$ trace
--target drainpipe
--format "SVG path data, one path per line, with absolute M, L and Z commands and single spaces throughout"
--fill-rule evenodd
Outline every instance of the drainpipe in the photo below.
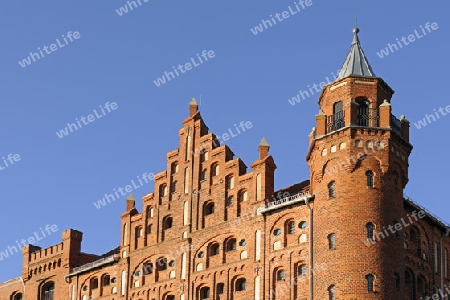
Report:
M 24 289 L 23 298 L 26 299 L 26 287 L 24 282 L 23 277 L 20 277 L 20 279 L 23 285 Z
M 445 291 L 444 286 L 444 276 L 443 259 L 443 240 L 444 236 L 441 232 L 440 245 L 440 283 L 441 289 L 443 292 Z
M 310 206 L 308 197 L 306 197 L 305 202 L 306 205 L 309 211 L 309 224 L 308 228 L 309 228 L 308 232 L 309 236 L 309 263 L 308 261 L 310 273 L 309 288 L 309 299 L 312 300 L 314 299 L 313 282 L 314 277 L 313 279 L 314 274 L 313 269 L 313 217 L 313 212 L 311 206 Z

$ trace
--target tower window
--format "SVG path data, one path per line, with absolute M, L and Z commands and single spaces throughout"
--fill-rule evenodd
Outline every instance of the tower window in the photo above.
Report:
M 171 186 L 171 193 L 176 193 L 177 191 L 177 181 L 174 181 Z
M 396 290 L 400 290 L 400 278 L 399 274 L 395 273 L 394 276 L 394 286 Z
M 285 270 L 279 270 L 277 273 L 277 281 L 284 281 L 286 278 L 286 274 Z
M 336 235 L 333 233 L 332 233 L 328 235 L 329 248 L 330 250 L 334 250 L 336 247 Z
M 295 232 L 295 222 L 293 221 L 289 221 L 287 224 L 287 230 L 288 234 L 294 234 Z
M 168 229 L 172 228 L 173 224 L 173 219 L 170 217 L 166 217 L 164 221 L 163 226 L 164 229 Z
M 206 170 L 202 170 L 200 174 L 200 180 L 202 181 L 207 180 L 207 170 L 205 169 Z
M 375 226 L 371 223 L 367 223 L 366 225 L 367 233 L 367 238 L 371 240 L 374 240 L 373 235 L 374 230 Z
M 219 175 L 219 167 L 218 163 L 214 163 L 211 168 L 211 172 L 212 176 L 216 176 Z
M 372 171 L 367 171 L 366 174 L 367 182 L 367 186 L 368 188 L 372 188 L 374 187 L 373 178 L 374 180 L 374 175 Z
M 306 265 L 302 264 L 304 265 L 300 265 L 298 271 L 298 275 L 300 276 L 304 276 L 308 275 L 305 273 L 307 273 L 307 269 Z
M 201 299 L 208 299 L 210 296 L 210 288 L 208 287 L 202 287 L 200 292 L 201 296 Z
M 214 213 L 214 203 L 212 202 L 208 203 L 205 206 L 205 214 L 206 216 L 210 215 Z
M 224 283 L 218 283 L 217 286 L 217 294 L 223 294 L 224 292 Z
M 226 206 L 230 206 L 233 205 L 234 201 L 234 197 L 233 196 L 229 196 L 227 199 L 226 204 Z
M 301 221 L 299 224 L 299 228 L 302 229 L 306 228 L 307 224 L 306 221 Z
M 335 181 L 333 181 L 328 184 L 328 188 L 329 198 L 335 198 L 336 194 L 336 185 Z
M 231 251 L 236 250 L 236 239 L 234 238 L 232 238 L 228 240 L 226 244 L 226 248 L 227 252 Z
M 210 247 L 210 256 L 218 255 L 219 253 L 219 244 L 212 244 Z
M 367 288 L 368 292 L 373 292 L 374 290 L 374 285 L 373 287 L 374 280 L 374 276 L 371 274 L 366 275 L 365 277 L 367 281 Z
M 394 181 L 394 185 L 397 186 L 398 186 L 398 177 L 399 177 L 397 172 L 395 170 L 393 173 Z
M 236 281 L 236 291 L 242 291 L 246 290 L 246 280 L 245 278 L 241 278 Z

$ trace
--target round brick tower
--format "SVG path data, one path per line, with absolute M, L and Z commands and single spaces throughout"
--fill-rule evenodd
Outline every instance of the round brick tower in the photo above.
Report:
M 327 266 L 325 271 L 311 269 L 313 284 L 313 299 L 321 300 L 328 299 L 403 299 L 404 289 L 404 266 L 403 231 L 395 229 L 395 225 L 402 222 L 404 201 L 403 190 L 408 180 L 408 157 L 412 149 L 409 139 L 409 122 L 402 116 L 400 121 L 392 115 L 390 101 L 394 91 L 380 78 L 375 75 L 364 54 L 357 35 L 359 30 L 355 28 L 351 49 L 335 82 L 325 86 L 319 100 L 320 110 L 316 118 L 316 126 L 310 136 L 310 150 L 307 156 L 310 172 L 311 191 L 314 195 L 312 239 L 313 247 L 313 265 Z

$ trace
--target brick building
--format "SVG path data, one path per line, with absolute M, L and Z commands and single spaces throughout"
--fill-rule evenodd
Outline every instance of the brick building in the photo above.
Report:
M 447 294 L 450 278 L 448 260 L 450 245 L 447 225 L 403 195 L 403 191 L 408 181 L 408 157 L 412 149 L 409 139 L 409 123 L 403 115 L 400 120 L 391 114 L 391 98 L 394 92 L 387 83 L 375 75 L 362 51 L 355 28 L 351 49 L 336 80 L 325 86 L 319 98 L 320 111 L 316 116 L 316 126 L 309 136 L 309 150 L 306 157 L 310 170 L 310 179 L 274 192 L 275 161 L 269 154 L 269 145 L 264 138 L 258 147 L 259 155 L 250 168 L 210 132 L 202 119 L 195 98 L 189 104 L 189 114 L 179 132 L 179 148 L 167 153 L 167 169 L 154 176 L 154 191 L 142 197 L 143 212 L 137 211 L 132 194 L 126 200 L 126 208 L 121 217 L 121 245 L 102 256 L 83 253 L 81 249 L 82 233 L 72 228 L 63 232 L 61 243 L 45 249 L 31 245 L 23 247 L 22 277 L 0 284 L 0 300 L 44 300 L 131 299 L 144 300 L 233 299 L 237 300 L 288 299 L 394 299 L 423 299 L 436 293 Z

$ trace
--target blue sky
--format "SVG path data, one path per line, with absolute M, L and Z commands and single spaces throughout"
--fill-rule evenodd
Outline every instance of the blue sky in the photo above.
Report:
M 115 11 L 128 3 L 123 0 L 97 1 L 25 0 L 4 2 L 0 15 L 2 47 L 0 51 L 1 79 L 0 157 L 18 153 L 21 159 L 0 172 L 0 196 L 3 205 L 0 211 L 0 252 L 15 244 L 15 240 L 26 239 L 45 226 L 55 224 L 60 229 L 37 244 L 44 247 L 60 242 L 62 229 L 74 228 L 84 232 L 83 252 L 102 254 L 120 244 L 120 215 L 125 209 L 125 196 L 98 210 L 92 203 L 145 173 L 158 173 L 166 167 L 166 153 L 178 146 L 178 130 L 188 113 L 187 104 L 193 96 L 201 100 L 200 111 L 211 131 L 221 135 L 242 121 L 251 121 L 254 127 L 226 142 L 249 166 L 258 157 L 257 146 L 264 135 L 277 165 L 276 189 L 310 178 L 305 158 L 308 147 L 307 137 L 315 123 L 318 93 L 293 106 L 287 101 L 309 85 L 318 84 L 340 68 L 350 48 L 354 13 L 358 14 L 359 39 L 375 73 L 386 81 L 396 92 L 392 100 L 393 111 L 398 117 L 404 113 L 411 122 L 411 142 L 414 146 L 410 161 L 410 180 L 405 192 L 415 200 L 445 220 L 450 221 L 446 189 L 449 163 L 448 154 L 450 117 L 446 116 L 419 129 L 412 124 L 440 107 L 450 105 L 447 78 L 449 67 L 449 3 L 409 1 L 407 5 L 390 1 L 312 1 L 312 5 L 256 35 L 249 31 L 271 15 L 293 8 L 295 1 L 174 1 L 140 0 L 142 5 L 121 16 Z M 152 82 L 176 65 L 188 63 L 204 50 L 213 50 L 215 57 L 158 87 Z M 397 39 L 412 34 L 428 22 L 436 22 L 439 28 L 382 59 L 376 53 Z M 108 101 L 118 103 L 116 109 L 62 138 L 55 134 L 81 116 L 86 117 Z M 0 282 L 20 275 L 22 262 L 20 253 L 0 261 Z M 56 43 L 57 37 L 64 46 L 23 68 L 18 63 L 40 48 Z M 140 196 L 154 190 L 150 182 L 133 192 L 140 208 Z M 62 36 L 78 30 L 80 37 L 64 45 Z

